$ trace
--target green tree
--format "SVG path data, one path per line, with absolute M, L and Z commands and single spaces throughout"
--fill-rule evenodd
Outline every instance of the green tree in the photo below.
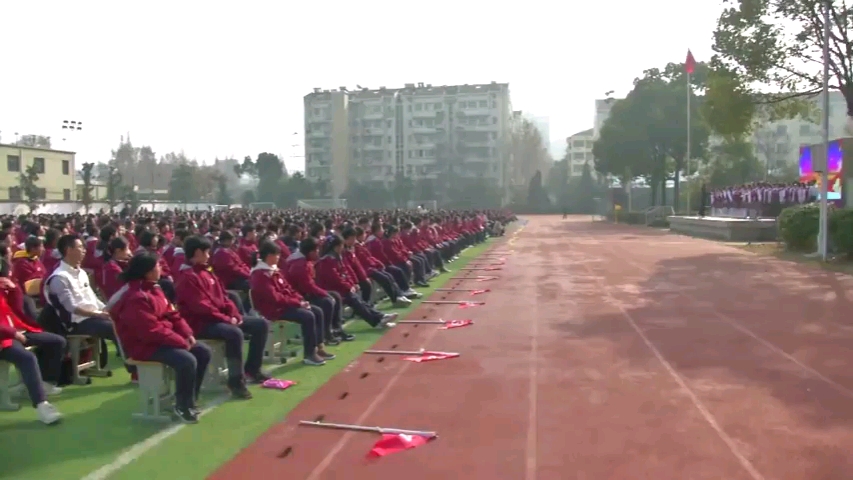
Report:
M 414 187 L 414 183 L 411 178 L 405 176 L 402 172 L 398 172 L 395 177 L 395 178 L 392 190 L 393 192 L 394 202 L 397 208 L 407 208 L 409 200 L 412 200 L 412 195 Z
M 681 174 L 688 156 L 686 123 L 687 109 L 687 81 L 683 64 L 670 63 L 662 70 L 655 68 L 646 70 L 643 77 L 635 80 L 633 90 L 622 100 L 616 101 L 593 147 L 596 171 L 623 179 L 623 185 L 629 185 L 638 176 L 643 177 L 651 187 L 651 204 L 666 203 L 666 183 L 671 179 L 675 179 L 676 191 L 676 208 Z M 689 158 L 704 158 L 709 137 L 709 131 L 698 114 L 702 98 L 694 97 L 691 101 L 691 147 Z M 701 89 L 707 79 L 707 66 L 699 62 L 691 79 L 693 89 Z
M 81 174 L 83 185 L 80 191 L 80 200 L 84 207 L 87 216 L 93 202 L 93 188 L 92 184 L 93 176 L 93 171 L 95 164 L 91 162 L 87 162 L 82 165 Z
M 529 183 L 528 189 L 527 206 L 535 212 L 538 213 L 545 213 L 550 209 L 551 205 L 549 198 L 543 186 L 542 175 L 541 171 L 537 170 L 534 174 Z
M 222 205 L 228 205 L 232 204 L 232 199 L 228 190 L 228 180 L 225 175 L 220 173 L 215 177 L 217 188 L 216 200 L 217 204 Z
M 116 206 L 120 201 L 123 196 L 123 175 L 119 172 L 115 161 L 111 161 L 108 165 L 106 180 L 106 199 L 110 208 L 110 212 L 114 212 Z
M 244 208 L 248 208 L 251 204 L 256 202 L 255 192 L 251 190 L 245 190 L 241 196 L 241 203 Z
M 851 10 L 845 2 L 830 2 L 830 36 L 826 39 L 823 34 L 823 10 L 825 2 L 814 0 L 729 0 L 717 22 L 713 47 L 716 54 L 712 59 L 712 72 L 709 79 L 708 98 L 704 115 L 710 127 L 721 136 L 744 136 L 754 129 L 756 116 L 765 115 L 773 119 L 812 115 L 816 107 L 810 99 L 822 89 L 823 47 L 829 42 L 830 89 L 841 91 L 846 101 L 848 118 L 853 110 L 853 56 L 851 50 Z M 769 95 L 765 93 L 769 88 L 777 92 Z
M 286 173 L 283 161 L 281 161 L 277 155 L 265 152 L 259 154 L 255 162 L 255 166 L 257 173 L 258 182 L 257 191 L 257 200 L 260 202 L 275 202 L 279 195 L 280 181 L 286 177 Z
M 170 200 L 186 204 L 198 199 L 198 191 L 194 181 L 196 174 L 197 167 L 189 163 L 184 163 L 176 167 L 172 173 L 171 179 L 169 185 L 169 198 Z
M 746 140 L 736 139 L 729 139 L 718 145 L 713 146 L 710 150 L 710 161 L 707 166 L 707 184 L 712 187 L 723 187 L 763 180 L 764 176 L 764 165 L 756 158 L 752 143 Z
M 24 169 L 26 170 L 19 176 L 19 183 L 23 197 L 26 201 L 31 213 L 35 211 L 40 202 L 38 201 L 44 199 L 42 189 L 38 187 L 39 173 L 37 172 L 35 163 L 34 163 Z

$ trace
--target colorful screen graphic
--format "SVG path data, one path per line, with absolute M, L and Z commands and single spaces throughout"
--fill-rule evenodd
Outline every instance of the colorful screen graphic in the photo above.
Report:
M 842 178 L 843 157 L 841 144 L 838 140 L 829 143 L 828 160 L 828 167 L 829 189 L 827 197 L 828 200 L 841 200 L 842 196 Z M 812 159 L 812 146 L 801 146 L 800 150 L 799 173 L 801 182 L 820 181 L 820 174 L 814 171 Z

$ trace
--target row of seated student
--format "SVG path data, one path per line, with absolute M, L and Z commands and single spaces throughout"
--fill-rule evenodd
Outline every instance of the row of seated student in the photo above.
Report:
M 292 321 L 301 324 L 305 365 L 320 366 L 335 357 L 325 347 L 355 338 L 343 330 L 341 312 L 345 304 L 372 326 L 383 328 L 394 326 L 395 314 L 384 314 L 369 304 L 371 279 L 381 286 L 396 305 L 405 305 L 420 295 L 410 285 L 428 286 L 428 279 L 471 244 L 486 239 L 483 230 L 433 242 L 418 239 L 410 223 L 401 225 L 405 238 L 395 226 L 361 222 L 358 226 L 342 225 L 339 234 L 314 225 L 305 237 L 298 232 L 289 239 L 265 235 L 258 240 L 253 226 L 244 227 L 236 249 L 231 232 L 220 232 L 217 243 L 183 230 L 176 232 L 170 245 L 162 249 L 157 232 L 136 230 L 137 252 L 131 256 L 131 242 L 110 226 L 100 230 L 97 249 L 90 250 L 81 238 L 72 234 L 59 237 L 49 255 L 60 260 L 42 283 L 46 307 L 37 319 L 56 333 L 43 332 L 28 304 L 33 294 L 29 275 L 16 274 L 17 261 L 9 262 L 5 251 L 2 313 L 8 320 L 0 331 L 0 359 L 18 366 L 35 409 L 43 423 L 56 423 L 62 416 L 45 398 L 62 391 L 55 383 L 66 345 L 63 335 L 71 333 L 119 342 L 127 358 L 163 363 L 176 371 L 176 417 L 191 424 L 198 420 L 197 394 L 210 359 L 210 349 L 195 339 L 224 341 L 229 374 L 228 386 L 235 398 L 251 399 L 246 382 L 261 383 L 270 378 L 260 369 L 270 320 Z M 25 241 L 19 260 L 34 263 L 44 256 L 42 241 L 32 236 Z M 246 292 L 260 316 L 253 316 L 226 292 L 226 285 Z M 85 268 L 86 258 L 100 289 L 110 296 L 107 305 L 96 296 Z M 249 335 L 248 356 L 243 364 L 244 335 Z M 24 345 L 37 347 L 40 357 L 25 349 Z M 44 266 L 26 271 L 48 271 Z

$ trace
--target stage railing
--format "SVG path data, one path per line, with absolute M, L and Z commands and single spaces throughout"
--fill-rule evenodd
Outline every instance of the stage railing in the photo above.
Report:
M 645 218 L 645 225 L 648 226 L 654 222 L 658 220 L 666 220 L 667 217 L 675 214 L 674 208 L 668 205 L 659 206 L 649 207 L 644 210 Z

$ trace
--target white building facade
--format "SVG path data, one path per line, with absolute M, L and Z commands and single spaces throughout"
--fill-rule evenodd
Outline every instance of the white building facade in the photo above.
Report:
M 592 152 L 595 139 L 595 129 L 589 129 L 576 133 L 566 139 L 566 158 L 568 159 L 569 177 L 578 177 L 582 175 L 584 165 L 588 163 L 595 176 L 594 156 Z
M 389 184 L 401 176 L 414 180 L 443 178 L 453 176 L 484 178 L 503 187 L 510 158 L 512 111 L 508 84 L 493 82 L 479 85 L 441 86 L 408 84 L 398 89 L 380 88 L 349 91 L 345 88 L 324 91 L 317 89 L 305 97 L 305 176 L 312 181 L 324 180 L 330 182 L 335 199 L 342 194 L 350 181 Z

